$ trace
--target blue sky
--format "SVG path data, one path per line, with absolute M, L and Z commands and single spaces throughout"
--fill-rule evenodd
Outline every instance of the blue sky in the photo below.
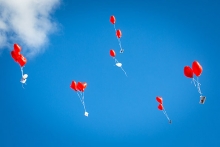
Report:
M 0 136 L 0 146 L 7 147 L 38 147 L 51 146 L 56 147 L 121 146 L 177 146 L 181 147 L 190 146 L 194 147 L 219 146 L 220 142 L 218 137 L 220 130 L 219 101 L 219 78 L 220 68 L 219 49 L 220 23 L 219 19 L 220 12 L 220 1 L 186 1 L 182 2 L 172 1 L 114 1 L 81 1 L 62 0 L 50 15 L 50 20 L 56 24 L 56 29 L 45 33 L 48 40 L 39 45 L 31 47 L 26 41 L 17 42 L 23 48 L 22 53 L 27 56 L 28 61 L 24 69 L 29 76 L 24 90 L 20 82 L 20 67 L 13 60 L 10 55 L 14 42 L 8 39 L 2 47 L 0 57 Z M 199 104 L 199 93 L 190 80 L 183 75 L 183 66 L 190 65 L 195 59 L 203 66 L 203 72 L 199 79 L 202 92 L 207 98 L 204 105 Z M 83 107 L 76 93 L 69 87 L 72 80 L 85 82 L 89 85 L 85 91 L 85 102 L 89 117 L 85 117 Z M 111 15 L 116 16 L 116 28 L 121 29 L 123 35 L 121 39 L 122 46 L 125 50 L 123 54 L 119 54 L 119 46 L 115 34 L 113 26 L 109 21 Z M 169 124 L 163 113 L 157 109 L 156 96 L 163 96 L 164 106 L 173 123 Z M 109 54 L 109 49 L 115 49 L 117 60 L 123 63 L 123 67 L 127 73 L 128 77 L 118 68 L 114 65 L 114 61 Z M 7 33 L 6 37 L 10 38 L 12 33 Z

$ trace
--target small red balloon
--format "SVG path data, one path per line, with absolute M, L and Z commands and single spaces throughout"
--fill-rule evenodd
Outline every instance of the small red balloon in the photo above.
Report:
M 87 83 L 85 82 L 83 82 L 82 85 L 82 92 L 84 92 L 86 87 L 87 87 Z
M 193 78 L 193 71 L 189 66 L 185 66 L 184 69 L 184 75 L 189 78 Z
M 14 51 L 18 53 L 21 51 L 21 47 L 17 44 L 14 44 Z
M 87 83 L 85 82 L 83 82 L 82 85 L 83 85 L 83 89 L 85 89 L 87 87 Z
M 23 55 L 19 55 L 21 56 L 19 57 L 17 62 L 18 62 L 21 67 L 22 67 L 26 64 L 27 60 Z
M 73 90 L 78 91 L 77 87 L 77 83 L 74 81 L 73 80 L 70 86 Z
M 159 110 L 163 110 L 164 109 L 162 104 L 159 104 L 158 107 Z
M 115 51 L 114 50 L 110 50 L 110 56 L 115 57 L 116 55 Z
M 114 15 L 110 16 L 110 22 L 113 24 L 115 24 L 116 20 L 114 16 L 112 16 Z
M 123 37 L 122 36 L 122 34 L 121 30 L 117 30 L 116 32 L 116 36 L 119 38 Z
M 15 51 L 11 51 L 11 55 L 15 62 L 18 62 L 19 56 L 20 58 L 20 53 L 16 53 Z
M 194 61 L 192 64 L 192 68 L 193 72 L 196 76 L 200 76 L 203 70 L 203 69 L 199 62 L 198 61 Z
M 156 99 L 161 105 L 163 102 L 163 101 L 162 97 L 156 97 Z
M 80 82 L 77 83 L 77 88 L 78 90 L 83 92 L 83 84 Z

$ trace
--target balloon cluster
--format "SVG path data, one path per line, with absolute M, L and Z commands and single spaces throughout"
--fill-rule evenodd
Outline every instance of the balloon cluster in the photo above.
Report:
M 122 37 L 122 33 L 120 29 L 116 30 L 115 23 L 116 23 L 116 19 L 115 16 L 111 15 L 113 16 L 110 16 L 110 21 L 114 26 L 114 27 L 116 34 L 119 44 L 120 48 L 120 53 L 123 53 L 124 51 L 124 49 L 122 49 L 120 38 Z
M 117 36 L 120 48 L 120 53 L 123 53 L 124 51 L 121 46 L 121 43 L 120 38 L 122 37 L 122 33 L 121 30 L 118 29 L 117 31 L 115 25 L 116 20 L 115 16 L 111 15 L 113 16 L 110 16 L 110 22 L 114 25 L 115 33 L 116 31 L 116 36 Z M 122 70 L 125 74 L 127 76 L 126 72 L 125 71 L 122 67 L 122 63 L 118 62 L 119 61 L 115 58 L 116 54 L 114 50 L 112 50 L 114 49 L 110 50 L 110 56 L 113 57 L 113 58 L 115 61 L 116 66 L 122 69 Z
M 159 102 L 158 108 L 159 110 L 163 110 L 163 104 L 162 106 L 163 100 L 161 97 L 156 97 L 157 102 Z
M 115 61 L 116 66 L 120 68 L 121 68 L 121 70 L 125 73 L 126 77 L 127 75 L 126 71 L 122 68 L 122 63 L 118 62 L 119 61 L 115 58 L 116 54 L 114 50 L 110 50 L 110 56 L 113 57 L 113 58 Z
M 157 102 L 159 103 L 158 108 L 159 110 L 163 111 L 164 115 L 166 116 L 170 124 L 171 123 L 172 123 L 171 119 L 169 119 L 168 115 L 165 110 L 163 105 L 163 101 L 162 97 L 157 96 L 156 99 Z
M 85 82 L 79 82 L 77 83 L 74 81 L 73 80 L 70 86 L 73 90 L 77 91 L 84 92 L 85 88 L 87 87 L 87 83 Z
M 198 61 L 194 61 L 192 64 L 192 68 L 189 66 L 185 66 L 184 69 L 184 75 L 189 78 L 193 78 L 193 74 L 195 74 L 198 78 L 200 76 L 203 70 L 201 65 L 200 65 Z
M 202 93 L 200 87 L 201 84 L 199 83 L 198 78 L 202 73 L 203 69 L 199 62 L 198 61 L 194 61 L 192 64 L 192 68 L 189 66 L 185 66 L 184 69 L 184 75 L 189 78 L 192 78 L 193 84 L 194 82 L 195 88 L 196 86 L 200 95 L 200 97 L 204 98 L 204 96 L 202 96 Z M 194 73 L 197 77 L 197 80 L 193 77 Z
M 72 81 L 71 86 L 70 84 L 70 88 L 77 92 L 77 94 L 84 108 L 85 113 L 83 114 L 88 117 L 88 113 L 89 114 L 86 110 L 84 99 L 84 92 L 87 86 L 87 83 L 85 82 L 77 82 L 76 84 L 76 81 Z
M 16 62 L 20 65 L 21 69 L 21 73 L 22 77 L 20 81 L 22 84 L 22 86 L 24 89 L 23 84 L 26 84 L 26 81 L 28 76 L 27 74 L 23 74 L 23 68 L 27 61 L 27 59 L 19 52 L 21 52 L 21 48 L 18 44 L 14 44 L 14 50 L 11 51 L 11 55 L 15 62 Z
M 27 60 L 20 52 L 21 52 L 21 48 L 18 44 L 14 44 L 14 49 L 15 50 L 11 51 L 11 55 L 15 62 L 16 62 L 22 67 L 26 64 Z

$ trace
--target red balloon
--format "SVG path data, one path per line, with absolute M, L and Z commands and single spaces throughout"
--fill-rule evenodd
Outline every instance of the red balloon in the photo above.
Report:
M 194 61 L 192 64 L 192 69 L 194 73 L 196 76 L 200 76 L 203 70 L 201 65 L 200 65 L 198 61 Z
M 83 92 L 87 86 L 87 83 L 85 82 L 82 83 L 83 87 Z
M 113 24 L 115 24 L 116 20 L 114 16 L 112 16 L 114 15 L 110 16 L 110 22 Z
M 20 52 L 18 52 L 14 51 L 15 55 L 18 57 L 22 56 L 21 55 Z
M 189 78 L 193 78 L 193 71 L 189 66 L 185 66 L 184 69 L 184 75 Z
M 110 56 L 115 57 L 116 55 L 115 51 L 114 50 L 110 50 Z
M 163 110 L 164 109 L 162 104 L 159 104 L 158 107 L 159 110 Z
M 78 90 L 83 92 L 83 84 L 80 82 L 77 83 L 77 88 Z
M 11 51 L 11 55 L 15 62 L 18 62 L 19 56 L 20 58 L 20 53 L 16 53 L 15 51 Z
M 73 80 L 70 86 L 73 90 L 78 91 L 77 87 L 77 83 L 74 81 Z
M 17 44 L 14 44 L 14 51 L 18 53 L 21 51 L 21 47 Z
M 161 105 L 163 102 L 163 101 L 162 97 L 156 97 L 156 99 Z
M 122 34 L 121 30 L 117 30 L 116 32 L 116 36 L 119 38 L 123 37 L 122 36 Z
M 26 58 L 22 55 L 19 56 L 21 57 L 19 57 L 17 62 L 18 62 L 21 67 L 23 67 L 26 63 L 27 62 Z

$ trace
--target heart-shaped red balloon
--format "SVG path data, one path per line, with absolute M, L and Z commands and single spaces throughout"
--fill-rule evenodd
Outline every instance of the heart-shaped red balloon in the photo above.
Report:
M 11 51 L 11 54 L 12 58 L 16 61 L 14 62 L 18 62 L 18 60 L 20 57 L 20 53 L 16 53 L 13 49 L 13 51 Z
M 87 83 L 85 82 L 82 83 L 83 87 L 83 91 L 82 89 L 83 93 L 86 87 L 87 87 Z
M 116 32 L 116 36 L 119 38 L 123 37 L 122 36 L 122 34 L 121 30 L 117 30 Z
M 78 90 L 83 92 L 83 84 L 80 82 L 77 83 L 77 88 Z
M 189 66 L 185 66 L 184 69 L 184 75 L 189 78 L 193 78 L 193 71 Z
M 163 103 L 163 99 L 160 97 L 156 97 L 156 99 L 161 105 Z
M 115 57 L 116 55 L 115 51 L 114 50 L 110 50 L 110 56 Z
M 115 24 L 116 20 L 114 16 L 112 16 L 114 15 L 110 16 L 110 22 L 113 24 Z
M 18 59 L 17 61 L 20 65 L 22 67 L 26 64 L 27 60 L 22 54 L 21 54 Z
M 159 110 L 163 110 L 163 105 L 161 104 L 159 104 L 158 107 Z
M 73 80 L 70 86 L 73 90 L 78 91 L 77 87 L 77 83 L 74 81 Z
M 14 51 L 18 53 L 21 51 L 21 47 L 17 44 L 14 44 Z
M 198 61 L 194 61 L 192 64 L 192 69 L 194 73 L 196 76 L 200 76 L 202 72 L 202 70 L 203 70 L 201 65 L 200 65 Z

